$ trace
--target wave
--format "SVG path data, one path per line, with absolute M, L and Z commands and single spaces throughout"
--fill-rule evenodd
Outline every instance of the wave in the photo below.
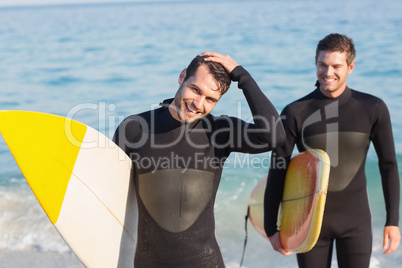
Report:
M 47 218 L 25 180 L 10 178 L 7 182 L 0 185 L 0 211 L 3 211 L 0 215 L 0 250 L 26 250 L 42 252 L 46 252 L 51 251 L 60 253 L 69 251 L 68 247 Z

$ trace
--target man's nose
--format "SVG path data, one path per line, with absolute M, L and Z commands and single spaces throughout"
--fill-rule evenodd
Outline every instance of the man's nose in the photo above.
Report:
M 203 104 L 205 100 L 205 97 L 201 96 L 200 96 L 193 101 L 193 105 L 194 105 L 196 109 L 201 110 Z
M 330 76 L 334 74 L 334 69 L 331 67 L 327 67 L 325 71 L 325 74 L 328 76 Z

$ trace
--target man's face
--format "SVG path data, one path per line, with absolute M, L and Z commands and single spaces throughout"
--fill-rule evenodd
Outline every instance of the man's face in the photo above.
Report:
M 328 97 L 335 98 L 341 95 L 344 91 L 346 87 L 347 76 L 352 73 L 354 66 L 355 62 L 354 61 L 349 65 L 347 64 L 346 57 L 346 53 L 342 52 L 336 52 L 320 51 L 316 59 L 316 66 L 317 78 L 320 84 L 320 89 L 322 93 Z
M 170 108 L 171 113 L 174 118 L 182 122 L 191 123 L 209 114 L 213 109 L 221 96 L 216 82 L 213 76 L 209 72 L 205 65 L 201 65 L 193 76 L 189 77 L 186 81 L 183 81 L 185 74 L 185 69 L 181 74 L 179 80 L 180 87 Z

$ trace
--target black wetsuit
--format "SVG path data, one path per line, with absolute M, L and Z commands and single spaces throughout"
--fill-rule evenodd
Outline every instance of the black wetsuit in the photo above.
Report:
M 160 108 L 128 117 L 117 129 L 114 140 L 132 158 L 135 171 L 134 178 L 138 200 L 139 212 L 138 241 L 135 259 L 135 267 L 225 267 L 215 236 L 214 203 L 222 172 L 223 163 L 231 152 L 260 153 L 272 149 L 276 141 L 284 141 L 285 134 L 281 124 L 276 128 L 267 123 L 280 122 L 279 115 L 271 103 L 245 69 L 238 65 L 230 74 L 231 80 L 239 82 L 238 87 L 242 89 L 252 112 L 255 124 L 249 124 L 237 118 L 225 116 L 216 117 L 209 115 L 193 123 L 181 123 L 172 117 L 167 107 L 172 100 L 165 101 Z
M 365 161 L 371 140 L 378 156 L 386 207 L 386 226 L 397 226 L 399 219 L 399 178 L 389 112 L 384 102 L 376 97 L 347 88 L 342 95 L 334 99 L 325 97 L 317 87 L 315 91 L 287 106 L 282 113 L 282 121 L 286 131 L 287 137 L 285 144 L 272 152 L 272 158 L 265 198 L 265 228 L 268 236 L 272 236 L 278 230 L 276 225 L 278 208 L 282 197 L 284 178 L 286 170 L 281 163 L 281 159 L 286 159 L 287 164 L 295 144 L 300 152 L 310 148 L 324 149 L 330 156 L 331 166 L 328 191 L 321 233 L 318 242 L 312 250 L 306 253 L 297 255 L 299 267 L 330 267 L 333 243 L 335 238 L 339 267 L 347 267 L 360 268 L 369 267 L 372 241 L 372 223 L 367 192 L 365 169 Z

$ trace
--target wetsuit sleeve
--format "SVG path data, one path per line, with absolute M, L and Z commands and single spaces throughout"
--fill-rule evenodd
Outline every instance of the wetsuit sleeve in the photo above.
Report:
M 273 105 L 261 90 L 255 81 L 247 71 L 241 66 L 237 66 L 230 74 L 231 81 L 238 81 L 238 86 L 243 92 L 252 113 L 254 124 L 245 122 L 242 120 L 231 117 L 234 132 L 233 135 L 234 142 L 231 151 L 234 151 L 246 153 L 259 153 L 271 150 L 279 144 L 282 144 L 285 139 L 285 133 L 278 113 Z
M 296 140 L 296 125 L 291 113 L 287 106 L 281 115 L 283 125 L 286 132 L 286 140 L 283 145 L 273 150 L 271 156 L 271 163 L 268 175 L 267 185 L 266 187 L 264 199 L 264 225 L 265 231 L 268 237 L 274 235 L 277 231 L 277 223 L 278 213 L 283 194 L 284 184 L 287 168 L 291 158 L 292 153 Z
M 371 139 L 379 159 L 379 168 L 381 176 L 386 208 L 386 226 L 398 226 L 399 220 L 400 185 L 398 169 L 391 123 L 389 112 L 385 104 L 382 100 L 379 101 L 377 108 L 377 117 L 374 124 L 371 135 Z

